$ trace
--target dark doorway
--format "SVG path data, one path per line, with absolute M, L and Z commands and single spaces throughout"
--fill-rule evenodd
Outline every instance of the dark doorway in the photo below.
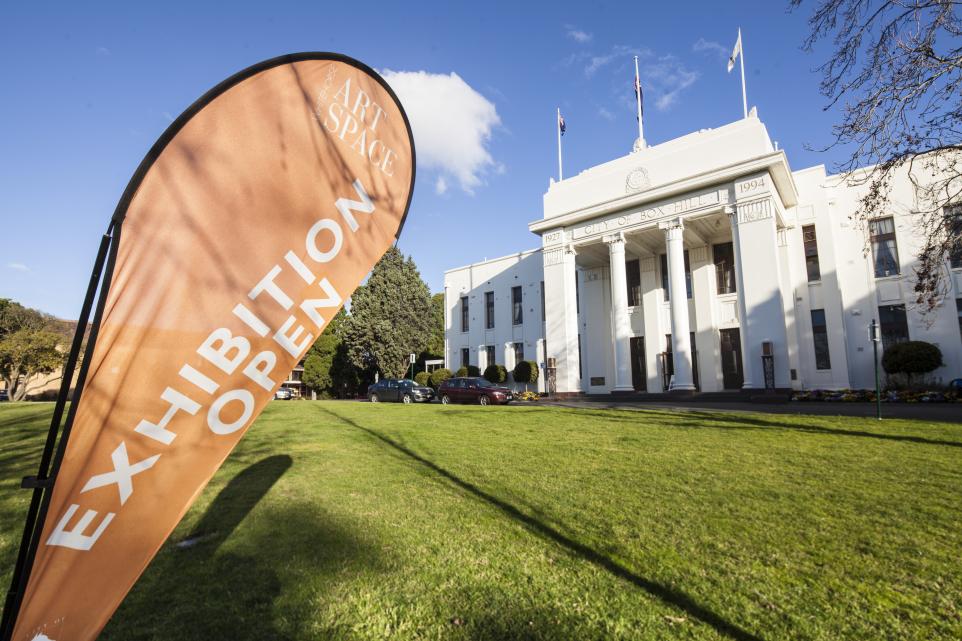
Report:
M 632 371 L 632 378 L 633 388 L 637 391 L 647 391 L 647 373 L 645 355 L 644 337 L 632 337 L 630 340 L 630 355 Z
M 662 353 L 663 389 L 668 392 L 671 377 L 674 373 L 673 350 L 671 334 L 666 334 L 666 351 Z M 695 332 L 690 332 L 690 342 L 692 353 L 692 370 L 693 382 L 697 391 L 700 391 L 700 375 L 698 365 L 698 352 L 695 337 Z
M 721 363 L 722 367 L 724 389 L 735 390 L 740 390 L 744 382 L 740 338 L 740 332 L 738 328 L 720 330 Z

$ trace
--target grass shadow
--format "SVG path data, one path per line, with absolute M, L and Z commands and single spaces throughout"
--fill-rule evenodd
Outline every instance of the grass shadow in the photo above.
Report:
M 321 411 L 342 423 L 360 431 L 430 471 L 456 487 L 482 501 L 537 535 L 556 544 L 613 575 L 710 626 L 720 633 L 739 641 L 760 641 L 760 638 L 702 606 L 685 593 L 639 575 L 620 563 L 590 547 L 564 534 L 557 529 L 523 512 L 515 506 L 463 479 L 390 438 L 323 407 L 317 407 Z

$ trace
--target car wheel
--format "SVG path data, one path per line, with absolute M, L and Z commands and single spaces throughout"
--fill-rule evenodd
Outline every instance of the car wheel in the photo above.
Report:
M 445 405 L 450 404 L 450 398 L 448 395 L 444 394 L 441 398 L 441 403 Z
M 479 403 L 483 406 L 487 406 L 489 403 L 489 399 L 487 395 L 481 395 L 479 399 Z
M 409 394 L 405 394 L 402 399 L 402 402 L 406 404 L 410 404 L 412 402 L 412 398 Z
M 371 395 L 370 402 L 375 403 L 379 402 L 379 398 L 377 394 L 376 393 Z

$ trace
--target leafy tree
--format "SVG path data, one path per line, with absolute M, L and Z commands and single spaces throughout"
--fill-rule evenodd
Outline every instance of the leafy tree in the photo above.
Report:
M 527 361 L 523 360 L 517 363 L 513 371 L 513 378 L 516 383 L 523 383 L 525 386 L 525 391 L 527 391 L 527 385 L 532 384 L 537 382 L 539 377 L 539 369 L 536 361 Z
M 474 365 L 469 365 L 467 366 L 462 366 L 457 370 L 455 375 L 458 377 L 477 377 L 481 375 L 480 369 Z
M 425 359 L 429 358 L 434 359 L 440 359 L 444 357 L 444 293 L 438 293 L 431 296 L 431 303 L 432 325 L 430 338 L 426 347 L 422 355 Z
M 359 375 L 349 358 L 341 334 L 347 315 L 342 308 L 329 323 L 308 352 L 304 364 L 303 382 L 308 387 L 319 393 L 324 398 L 350 396 L 356 391 L 359 383 Z
M 65 355 L 62 346 L 69 343 L 72 328 L 70 323 L 33 309 L 25 307 L 10 299 L 0 299 L 0 376 L 6 385 L 10 400 L 15 401 L 23 400 L 31 390 L 32 379 L 38 376 L 53 373 L 63 366 Z
M 357 289 L 351 298 L 351 312 L 343 326 L 343 337 L 351 362 L 360 369 L 373 369 L 387 377 L 402 378 L 409 367 L 408 354 L 421 352 L 429 343 L 432 330 L 432 303 L 428 287 L 421 278 L 412 258 L 405 259 L 398 249 L 392 246 L 376 264 L 366 284 Z
M 499 384 L 504 383 L 507 378 L 507 370 L 503 365 L 493 364 L 486 367 L 483 377 L 491 383 Z
M 418 385 L 423 386 L 427 386 L 429 383 L 430 375 L 427 371 L 422 371 L 415 374 L 414 380 Z
M 830 38 L 835 50 L 819 68 L 822 73 L 821 90 L 830 108 L 841 104 L 841 121 L 833 128 L 834 140 L 826 149 L 843 148 L 847 158 L 835 168 L 842 173 L 866 168 L 847 177 L 848 184 L 866 186 L 854 218 L 861 223 L 890 211 L 889 196 L 894 177 L 907 173 L 914 187 L 916 202 L 912 204 L 921 248 L 917 257 L 915 293 L 923 312 L 939 307 L 949 288 L 945 259 L 962 256 L 962 224 L 947 207 L 958 202 L 962 193 L 962 22 L 956 0 L 790 0 L 790 7 L 814 4 L 804 48 L 810 52 L 818 41 Z

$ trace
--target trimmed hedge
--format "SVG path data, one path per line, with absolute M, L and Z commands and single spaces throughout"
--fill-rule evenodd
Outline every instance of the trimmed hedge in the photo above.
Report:
M 492 383 L 501 384 L 507 380 L 507 371 L 504 366 L 497 364 L 493 364 L 486 367 L 483 375 L 485 379 Z
M 539 369 L 536 361 L 520 361 L 515 367 L 513 371 L 513 378 L 516 383 L 529 384 L 537 383 L 539 376 Z
M 460 377 L 476 377 L 481 375 L 478 367 L 473 365 L 469 365 L 467 366 L 463 366 L 456 371 L 455 376 Z
M 925 341 L 908 341 L 892 345 L 885 349 L 882 360 L 883 369 L 889 374 L 904 374 L 910 384 L 914 375 L 926 374 L 933 371 L 943 365 L 942 354 L 938 347 Z
M 429 383 L 430 374 L 425 371 L 421 371 L 414 376 L 414 380 L 418 385 L 423 386 L 427 386 Z
M 429 377 L 429 385 L 436 390 L 437 390 L 444 381 L 452 377 L 452 372 L 446 368 L 440 368 L 431 373 Z

